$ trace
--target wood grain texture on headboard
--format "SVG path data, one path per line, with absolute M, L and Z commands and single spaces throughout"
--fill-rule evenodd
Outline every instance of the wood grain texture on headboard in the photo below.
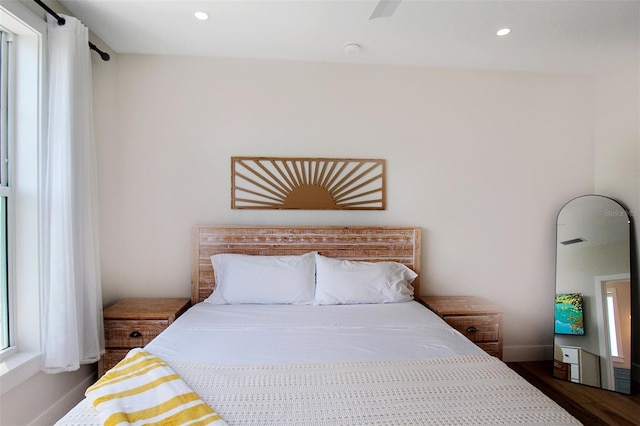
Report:
M 201 302 L 209 296 L 215 287 L 215 280 L 210 258 L 213 254 L 228 253 L 255 255 L 297 255 L 315 251 L 327 257 L 359 261 L 394 261 L 403 263 L 419 274 L 413 284 L 416 296 L 419 295 L 421 247 L 421 229 L 416 227 L 396 226 L 237 226 L 209 225 L 193 227 L 192 303 Z

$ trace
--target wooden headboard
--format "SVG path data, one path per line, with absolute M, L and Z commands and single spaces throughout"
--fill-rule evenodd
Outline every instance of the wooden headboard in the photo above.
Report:
M 327 257 L 360 261 L 394 261 L 403 263 L 419 274 L 414 282 L 415 296 L 419 295 L 421 247 L 421 229 L 416 227 L 390 226 L 377 227 L 369 226 L 342 227 L 338 226 L 197 226 L 193 228 L 192 303 L 201 302 L 211 294 L 215 285 L 214 274 L 210 259 L 213 254 L 228 253 L 259 255 L 297 255 L 315 251 Z

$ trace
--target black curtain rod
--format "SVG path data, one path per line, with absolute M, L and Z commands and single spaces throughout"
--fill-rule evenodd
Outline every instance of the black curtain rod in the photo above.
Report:
M 65 25 L 66 21 L 65 19 L 59 15 L 43 2 L 40 0 L 33 0 L 48 13 L 52 15 L 57 21 L 58 25 Z M 90 49 L 96 51 L 100 56 L 102 60 L 106 61 L 110 61 L 110 55 L 107 53 L 99 49 L 96 45 L 89 41 L 88 43 Z

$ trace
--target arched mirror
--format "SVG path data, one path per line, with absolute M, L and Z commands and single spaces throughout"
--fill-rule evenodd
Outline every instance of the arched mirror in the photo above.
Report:
M 557 220 L 555 320 L 554 355 L 554 377 L 623 393 L 631 393 L 631 319 L 630 222 L 626 209 L 617 202 L 607 197 L 598 195 L 586 195 L 571 200 L 560 210 Z

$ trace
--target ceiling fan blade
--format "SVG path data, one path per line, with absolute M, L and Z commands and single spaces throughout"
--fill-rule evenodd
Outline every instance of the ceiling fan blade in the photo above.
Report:
M 369 19 L 373 19 L 392 16 L 399 4 L 401 0 L 380 0 L 373 11 Z

